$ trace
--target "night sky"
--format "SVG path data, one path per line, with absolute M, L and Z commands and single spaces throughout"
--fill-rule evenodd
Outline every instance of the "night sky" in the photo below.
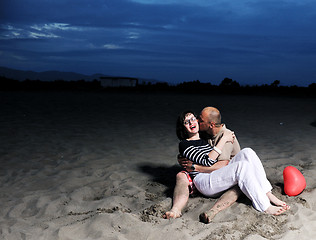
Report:
M 243 85 L 270 84 L 278 79 L 282 85 L 307 86 L 316 81 L 316 0 L 310 0 L 105 0 L 1 0 L 0 7 L 0 66 L 22 70 L 43 71 L 54 70 L 76 72 L 89 75 L 100 73 L 107 75 L 124 76 L 158 80 L 176 84 L 181 82 L 198 80 L 218 84 L 227 76 Z

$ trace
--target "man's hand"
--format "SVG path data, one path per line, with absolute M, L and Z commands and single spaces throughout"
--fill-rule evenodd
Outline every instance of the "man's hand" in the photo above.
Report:
M 230 131 L 225 131 L 222 137 L 222 138 L 226 140 L 226 142 L 229 142 L 234 143 L 235 137 L 235 136 L 234 132 Z
M 185 169 L 189 170 L 192 165 L 193 162 L 184 157 L 179 154 L 178 157 L 178 162 L 181 166 L 182 167 Z

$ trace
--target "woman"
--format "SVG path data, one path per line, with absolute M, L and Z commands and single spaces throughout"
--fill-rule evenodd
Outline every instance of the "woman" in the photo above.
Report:
M 218 169 L 210 173 L 199 173 L 195 171 L 194 163 L 209 166 L 215 163 L 216 159 L 221 152 L 222 148 L 227 141 L 233 141 L 234 137 L 233 133 L 224 135 L 216 147 L 212 149 L 205 140 L 200 139 L 199 132 L 199 126 L 195 114 L 191 111 L 185 111 L 179 117 L 177 123 L 177 135 L 180 140 L 179 147 L 180 154 L 192 161 L 194 166 L 190 168 L 190 176 L 192 176 L 195 187 L 205 196 L 214 197 L 237 184 L 241 190 L 252 202 L 255 209 L 268 214 L 277 215 L 281 214 L 290 208 L 287 204 L 279 199 L 271 193 L 272 187 L 266 176 L 264 169 L 260 160 L 254 151 L 248 148 L 242 150 L 230 161 L 228 165 Z

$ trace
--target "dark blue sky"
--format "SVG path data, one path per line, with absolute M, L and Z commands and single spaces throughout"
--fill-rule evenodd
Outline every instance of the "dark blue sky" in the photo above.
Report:
M 280 80 L 282 85 L 290 85 L 307 86 L 316 81 L 316 1 L 310 0 L 149 0 L 1 0 L 0 7 L 0 65 L 21 70 L 44 71 L 50 70 L 71 71 L 90 75 L 96 73 L 152 79 L 174 83 L 197 80 L 219 84 L 226 76 L 242 84 L 269 84 L 276 80 Z

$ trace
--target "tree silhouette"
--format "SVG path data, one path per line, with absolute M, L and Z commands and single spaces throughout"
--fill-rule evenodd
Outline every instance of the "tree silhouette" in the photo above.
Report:
M 280 83 L 280 81 L 279 80 L 275 80 L 271 85 L 271 87 L 278 87 Z
M 238 82 L 234 81 L 233 80 L 229 78 L 225 78 L 220 84 L 219 86 L 225 88 L 236 88 L 240 87 L 240 84 Z

